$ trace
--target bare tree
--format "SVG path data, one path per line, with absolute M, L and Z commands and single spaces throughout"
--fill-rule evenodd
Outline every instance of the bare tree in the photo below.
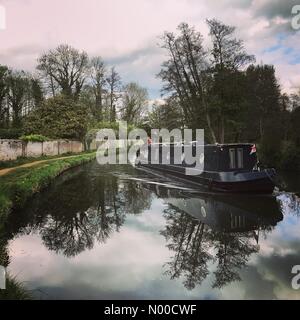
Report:
M 76 49 L 68 45 L 60 45 L 55 49 L 43 54 L 38 60 L 37 70 L 41 71 L 42 75 L 49 84 L 54 97 L 58 88 L 62 94 L 77 100 L 79 96 L 84 83 L 88 68 L 88 56 L 84 51 L 80 52 Z
M 95 57 L 91 59 L 90 76 L 91 74 L 92 89 L 95 100 L 95 112 L 99 121 L 103 121 L 103 96 L 106 91 L 105 87 L 107 82 L 106 81 L 106 70 L 105 65 L 101 57 Z
M 255 56 L 247 54 L 245 50 L 244 51 L 243 41 L 234 38 L 235 27 L 226 25 L 219 21 L 215 19 L 207 20 L 206 21 L 210 29 L 210 35 L 212 38 L 213 47 L 211 53 L 213 58 L 212 60 L 214 68 L 219 71 L 230 70 L 238 70 L 248 64 L 255 61 Z
M 180 34 L 177 36 L 167 31 L 162 38 L 162 48 L 167 50 L 169 57 L 162 65 L 162 69 L 158 75 L 164 82 L 163 92 L 169 93 L 174 97 L 178 98 L 183 111 L 186 124 L 193 128 L 208 128 L 210 133 L 211 139 L 216 143 L 216 136 L 211 123 L 211 117 L 207 101 L 207 89 L 209 82 L 207 75 L 208 64 L 207 60 L 206 53 L 203 47 L 203 39 L 201 34 L 188 26 L 186 23 L 181 23 L 178 28 Z
M 7 79 L 9 71 L 7 67 L 5 66 L 1 66 L 0 64 L 0 127 L 2 127 L 7 126 L 9 121 L 8 110 L 8 106 L 6 102 L 7 92 L 8 94 L 8 88 Z
M 106 80 L 108 84 L 108 88 L 109 104 L 110 121 L 113 122 L 116 120 L 116 104 L 120 97 L 121 79 L 120 75 L 115 71 L 115 67 L 111 67 L 109 75 Z

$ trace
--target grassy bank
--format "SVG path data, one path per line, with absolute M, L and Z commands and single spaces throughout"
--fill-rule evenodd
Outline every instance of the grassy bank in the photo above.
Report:
M 13 277 L 8 273 L 6 273 L 6 289 L 0 289 L 0 300 L 30 300 L 33 298 L 31 292 L 25 289 L 25 288 L 22 283 L 21 283 L 14 277 Z M 8 240 L 2 237 L 1 232 L 0 234 L 0 265 L 3 266 L 7 267 L 8 266 L 10 262 L 8 248 Z
M 23 206 L 30 197 L 51 183 L 52 180 L 66 170 L 90 161 L 95 158 L 95 153 L 90 153 L 86 154 L 81 154 L 75 157 L 57 160 L 52 160 L 36 166 L 28 168 L 17 168 L 12 172 L 0 177 L 0 219 L 2 219 L 14 208 L 19 208 Z
M 83 153 L 68 153 L 60 155 L 50 156 L 30 157 L 19 157 L 19 158 L 15 160 L 5 161 L 0 161 L 0 170 L 3 169 L 15 167 L 25 164 L 30 163 L 35 161 L 46 160 L 50 160 L 60 157 L 58 158 L 62 158 L 76 155 L 80 155 L 85 154 L 92 153 L 94 152 L 87 152 Z
M 0 290 L 0 300 L 32 300 L 33 298 L 29 291 L 26 290 L 21 283 L 19 283 L 16 279 L 11 277 L 8 274 L 6 281 L 6 289 L 4 290 Z
M 55 178 L 68 169 L 88 162 L 94 159 L 96 154 L 94 153 L 87 153 L 56 160 L 52 158 L 40 159 L 33 159 L 36 160 L 49 160 L 49 162 L 45 162 L 26 168 L 17 168 L 13 171 L 0 177 L 0 236 L 2 233 L 3 223 L 10 211 L 14 208 L 19 208 L 23 206 L 30 197 L 51 183 Z M 28 300 L 33 298 L 30 292 L 24 288 L 24 286 L 16 279 L 7 274 L 6 286 L 6 290 L 0 290 L 0 300 Z M 0 239 L 0 265 L 8 266 L 9 262 L 9 259 L 7 251 L 7 239 L 2 241 Z M 25 159 L 25 163 L 30 162 L 30 159 Z M 19 165 L 24 163 L 17 162 Z

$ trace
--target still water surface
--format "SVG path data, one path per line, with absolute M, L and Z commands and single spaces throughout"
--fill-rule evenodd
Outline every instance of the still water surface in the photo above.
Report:
M 279 192 L 273 196 L 236 196 L 214 194 L 192 189 L 187 186 L 160 176 L 152 176 L 128 166 L 100 166 L 95 162 L 65 173 L 49 188 L 32 199 L 26 208 L 11 215 L 5 227 L 10 263 L 7 270 L 24 284 L 39 299 L 277 299 L 300 299 L 300 290 L 294 290 L 291 285 L 291 268 L 300 263 L 300 220 L 299 177 L 283 176 L 287 192 Z

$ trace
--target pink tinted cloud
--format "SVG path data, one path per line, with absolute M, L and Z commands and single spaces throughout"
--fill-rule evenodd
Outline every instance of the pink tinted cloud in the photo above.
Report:
M 195 26 L 207 39 L 208 30 L 204 19 L 215 17 L 229 24 L 237 26 L 237 36 L 245 40 L 245 46 L 249 52 L 256 55 L 258 62 L 278 64 L 278 73 L 282 85 L 287 92 L 300 85 L 298 77 L 299 71 L 299 65 L 291 66 L 288 60 L 283 52 L 266 54 L 264 50 L 278 44 L 279 20 L 262 14 L 262 4 L 271 1 L 229 0 L 220 1 L 182 0 L 178 1 L 170 0 L 52 0 L 0 0 L 0 4 L 6 8 L 7 16 L 7 29 L 0 32 L 0 64 L 7 64 L 18 69 L 34 70 L 37 58 L 39 54 L 62 43 L 67 43 L 75 47 L 86 51 L 91 55 L 100 55 L 109 62 L 116 64 L 125 81 L 137 81 L 151 89 L 155 87 L 157 91 L 162 84 L 154 78 L 163 60 L 163 52 L 159 52 L 157 48 L 158 38 L 165 30 L 175 31 L 178 24 L 183 21 Z M 295 50 L 299 50 L 299 41 L 289 43 Z M 141 49 L 145 52 L 136 55 Z M 259 9 L 261 14 L 255 14 Z

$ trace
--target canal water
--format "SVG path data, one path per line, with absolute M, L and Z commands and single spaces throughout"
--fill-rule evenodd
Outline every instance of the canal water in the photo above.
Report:
M 8 271 L 21 282 L 38 299 L 300 299 L 300 291 L 292 287 L 292 267 L 300 264 L 300 177 L 281 175 L 285 191 L 281 191 L 272 196 L 219 195 L 200 190 L 162 176 L 155 176 L 128 166 L 100 166 L 95 162 L 69 171 L 60 177 L 47 189 L 32 199 L 24 209 L 12 213 L 5 226 L 5 241 L 9 260 Z

